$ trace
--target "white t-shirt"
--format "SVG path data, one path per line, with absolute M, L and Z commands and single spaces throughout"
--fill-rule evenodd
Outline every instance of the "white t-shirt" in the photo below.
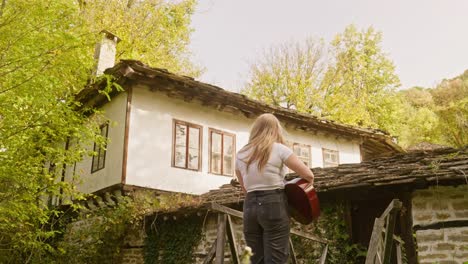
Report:
M 286 167 L 284 163 L 289 157 L 293 153 L 291 149 L 280 143 L 273 143 L 272 149 L 269 160 L 264 168 L 262 173 L 258 171 L 257 162 L 254 162 L 247 168 L 246 160 L 250 150 L 245 152 L 238 152 L 236 160 L 236 170 L 240 171 L 244 184 L 244 186 L 248 192 L 259 190 L 264 190 L 283 189 L 285 184 L 284 179 L 286 172 Z

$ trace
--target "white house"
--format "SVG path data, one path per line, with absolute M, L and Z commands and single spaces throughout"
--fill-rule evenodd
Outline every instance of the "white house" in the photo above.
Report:
M 324 167 L 347 163 L 358 163 L 365 159 L 389 155 L 401 151 L 390 136 L 381 131 L 354 127 L 340 124 L 282 108 L 270 106 L 248 98 L 243 95 L 227 91 L 215 86 L 197 81 L 192 78 L 173 74 L 163 69 L 152 68 L 138 61 L 124 60 L 105 72 L 115 77 L 118 83 L 124 88 L 123 92 L 111 92 L 111 102 L 99 91 L 105 84 L 99 83 L 82 91 L 77 97 L 85 106 L 98 107 L 103 110 L 106 120 L 102 121 L 101 133 L 110 139 L 106 149 L 94 149 L 100 154 L 83 161 L 68 169 L 65 178 L 69 180 L 74 173 L 81 174 L 82 182 L 79 186 L 79 190 L 90 193 L 111 188 L 148 188 L 166 191 L 200 194 L 230 182 L 233 176 L 235 152 L 247 143 L 249 128 L 256 116 L 268 112 L 276 115 L 287 131 L 287 140 L 294 151 L 309 167 Z

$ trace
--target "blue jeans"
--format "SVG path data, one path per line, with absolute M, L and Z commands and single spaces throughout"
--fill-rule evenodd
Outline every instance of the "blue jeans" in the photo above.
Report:
M 289 244 L 290 222 L 288 212 L 288 208 L 287 199 L 285 195 L 284 190 L 280 189 L 275 190 L 261 191 L 255 191 L 247 193 L 243 208 L 243 227 L 244 235 L 247 245 L 252 248 L 253 254 L 251 261 L 252 264 L 286 264 L 289 256 Z

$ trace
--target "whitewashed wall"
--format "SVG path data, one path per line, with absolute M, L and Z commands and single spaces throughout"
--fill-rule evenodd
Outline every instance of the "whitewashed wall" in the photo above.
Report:
M 250 126 L 254 120 L 239 114 L 232 114 L 218 111 L 213 108 L 203 106 L 197 101 L 187 102 L 169 97 L 159 92 L 152 92 L 143 87 L 134 87 L 133 92 L 130 119 L 126 184 L 163 190 L 199 194 L 209 191 L 229 182 L 231 177 L 208 174 L 208 129 L 213 128 L 236 134 L 236 151 L 247 143 Z M 172 149 L 173 118 L 203 126 L 202 139 L 202 168 L 200 172 L 171 167 Z M 322 148 L 340 151 L 340 163 L 360 163 L 359 143 L 355 142 L 339 140 L 335 139 L 336 135 L 329 137 L 323 135 L 319 136 L 299 131 L 288 131 L 288 141 L 311 145 L 312 167 L 319 167 L 323 165 Z
M 88 157 L 74 167 L 68 167 L 67 170 L 66 181 L 72 181 L 73 170 L 78 175 L 79 179 L 77 186 L 80 191 L 87 193 L 91 193 L 110 186 L 121 183 L 123 154 L 124 140 L 127 93 L 123 92 L 116 96 L 101 109 L 103 111 L 102 124 L 106 120 L 110 120 L 108 131 L 109 142 L 107 146 L 107 150 L 105 160 L 105 166 L 104 168 L 93 173 L 91 173 L 92 158 Z M 94 142 L 89 142 L 89 149 L 92 150 L 94 146 Z M 93 116 L 92 118 L 97 118 Z

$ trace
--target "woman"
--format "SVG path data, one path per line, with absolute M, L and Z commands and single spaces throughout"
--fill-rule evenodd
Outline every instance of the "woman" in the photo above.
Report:
M 284 143 L 282 128 L 277 118 L 271 114 L 263 114 L 255 120 L 251 130 L 248 144 L 237 153 L 236 166 L 236 175 L 246 195 L 244 203 L 244 215 L 243 219 L 244 235 L 248 246 L 252 248 L 253 254 L 251 260 L 252 264 L 265 263 L 286 263 L 289 255 L 289 239 L 290 225 L 286 197 L 284 191 L 284 178 L 286 171 L 285 165 L 297 173 L 301 177 L 313 184 L 314 176 L 311 171 Z

